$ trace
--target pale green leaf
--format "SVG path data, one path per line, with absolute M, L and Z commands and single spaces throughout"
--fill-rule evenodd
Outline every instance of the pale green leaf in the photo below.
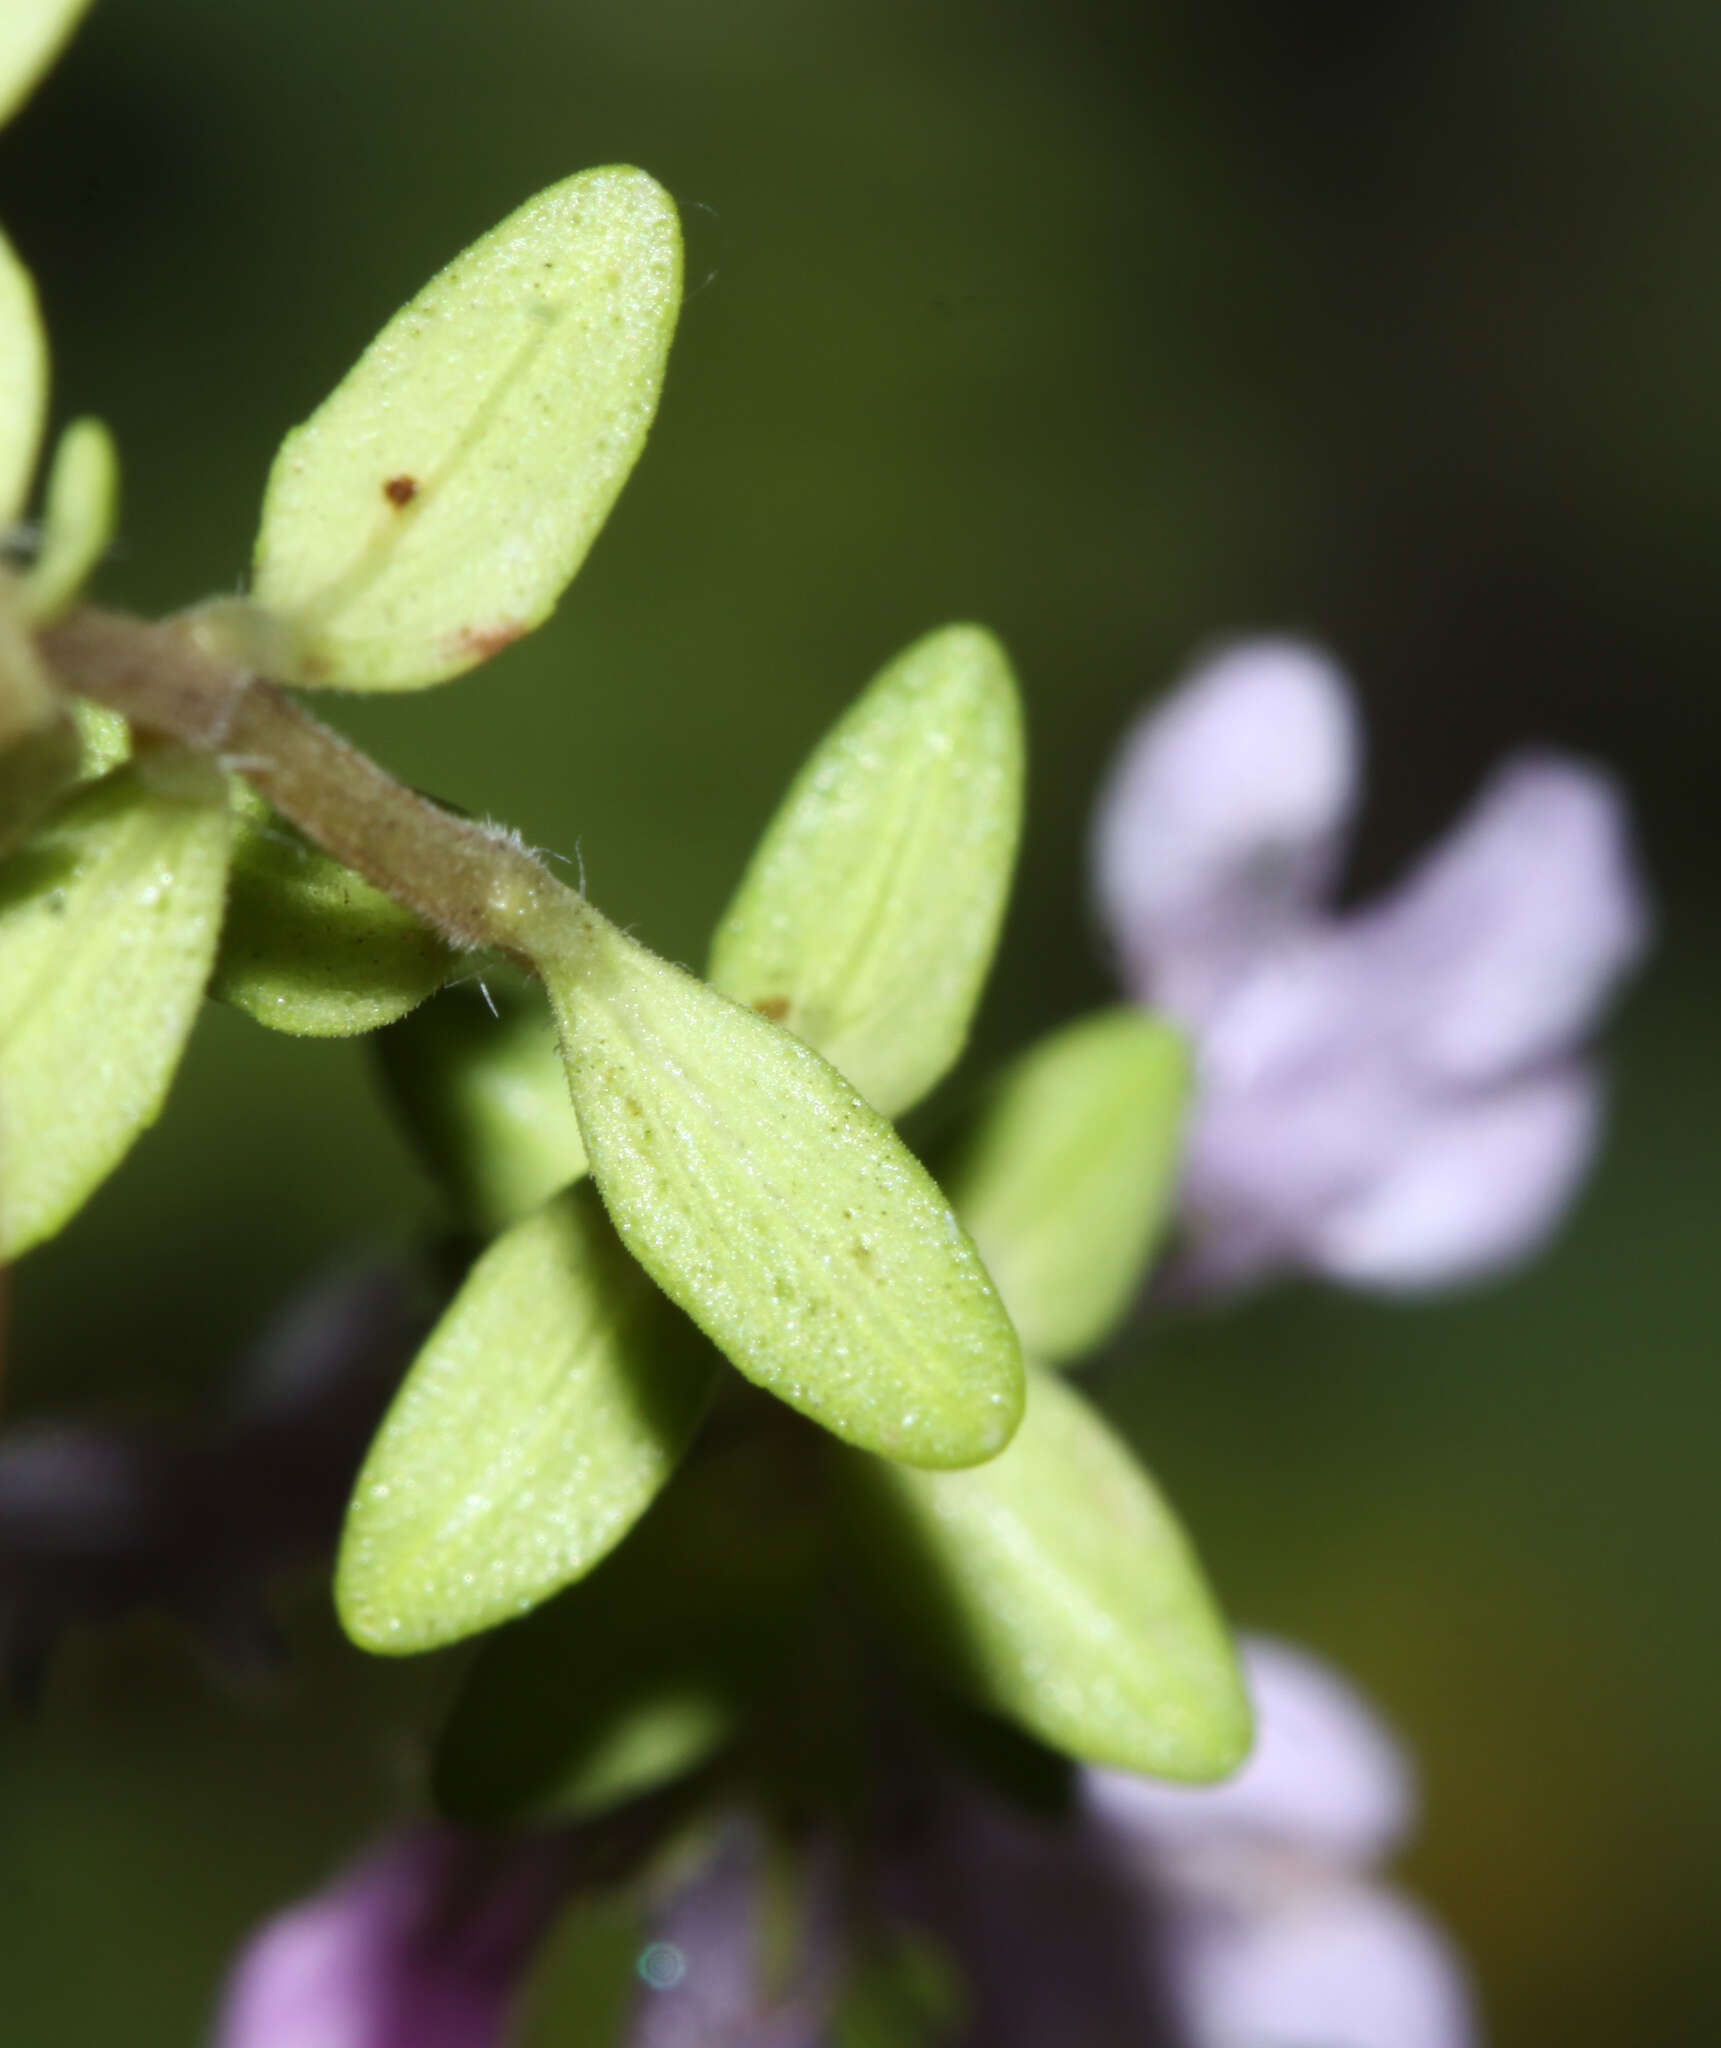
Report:
M 80 591 L 111 542 L 117 513 L 119 472 L 117 452 L 107 427 L 95 418 L 73 421 L 60 438 L 49 473 L 44 511 L 42 542 L 37 558 L 21 582 L 26 615 L 38 626 L 53 619 Z
M 505 975 L 487 974 L 484 992 L 471 984 L 449 988 L 374 1040 L 384 1078 L 410 1137 L 450 1196 L 463 1221 L 487 1237 L 519 1219 L 586 1172 L 585 1155 L 553 1027 L 539 989 L 516 989 Z
M 17 582 L 4 568 L 0 568 L 0 858 L 20 844 L 77 774 L 81 742 L 69 711 L 43 666 L 20 609 Z
M 815 1507 L 770 1435 L 752 1431 L 700 1450 L 613 1557 L 592 1575 L 523 1621 L 488 1637 L 475 1658 L 438 1745 L 433 1780 L 438 1804 L 451 1819 L 480 1824 L 577 1817 L 649 1789 L 703 1762 L 732 1735 L 752 1698 L 804 1648 L 807 1614 L 821 1594 L 823 1554 Z
M 0 870 L 0 1257 L 13 1257 L 57 1231 L 104 1179 L 159 1112 L 200 1003 L 216 945 L 227 862 L 229 819 L 224 781 L 199 759 L 163 748 L 77 792 L 41 832 Z
M 853 1444 L 917 1464 L 960 1467 L 994 1455 L 1014 1432 L 1023 1392 L 1017 1338 L 971 1243 L 935 1185 L 888 1125 L 829 1064 L 793 1035 L 651 954 L 589 911 L 584 946 L 571 960 L 541 962 L 560 1030 L 589 1165 L 627 1247 L 747 1377 Z
M 459 963 L 455 951 L 416 915 L 309 842 L 248 788 L 239 784 L 234 797 L 240 821 L 235 836 L 229 909 L 210 993 L 273 1029 L 300 1036 L 339 1037 L 370 1031 L 402 1017 L 443 984 Z
M 780 1021 L 822 1053 L 884 1115 L 895 1117 L 928 1092 L 960 1055 L 997 939 L 1020 831 L 1023 774 L 1021 720 L 1015 684 L 1002 648 L 982 629 L 959 625 L 927 636 L 883 671 L 808 759 L 769 828 L 715 936 L 710 977 L 716 988 Z
M 463 672 L 543 621 L 585 557 L 641 450 L 656 407 L 680 296 L 680 235 L 672 201 L 644 172 L 618 166 L 586 172 L 543 191 L 463 253 L 394 318 L 316 415 L 286 437 L 268 483 L 255 562 L 254 599 L 290 631 L 292 680 L 368 691 L 419 687 Z
M 505 1233 L 481 1256 L 413 1366 L 370 1449 L 349 1509 L 336 1574 L 336 1601 L 349 1636 L 366 1649 L 395 1655 L 427 1650 L 518 1616 L 591 1569 L 623 1537 L 670 1475 L 690 1439 L 714 1384 L 715 1358 L 618 1244 L 589 1183 L 566 1192 Z
M 845 1453 L 839 1463 L 841 1507 L 865 1563 L 864 1589 L 902 1633 L 918 1660 L 962 1693 L 1078 1760 L 1197 1782 L 1215 1779 L 1235 1768 L 1249 1746 L 1250 1716 L 1231 1643 L 1186 1537 L 1149 1477 L 1081 1395 L 1050 1371 L 1032 1368 L 1025 1420 L 1012 1445 L 994 1462 L 968 1473 L 922 1473 Z
M 1143 1009 L 1121 1006 L 1084 1017 L 1043 1039 L 1012 1063 L 986 1100 L 944 1183 L 998 1287 L 1029 1356 L 1049 1364 L 1080 1356 L 1109 1334 L 1138 1291 L 1170 1210 L 1190 1081 L 1189 1053 L 1175 1030 Z
M 9 119 L 56 55 L 90 0 L 4 0 L 0 7 L 0 124 Z
M 119 714 L 85 700 L 75 699 L 70 706 L 80 746 L 78 772 L 81 779 L 94 780 L 130 758 L 133 750 L 132 734 L 127 721 Z
M 0 234 L 0 531 L 11 525 L 22 513 L 40 445 L 48 392 L 48 353 L 32 279 L 4 236 Z M 4 62 L 4 46 L 0 39 L 0 62 Z

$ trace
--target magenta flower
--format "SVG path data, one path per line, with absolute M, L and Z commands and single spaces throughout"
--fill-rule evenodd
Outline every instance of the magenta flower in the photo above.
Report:
M 1167 1278 L 1173 1289 L 1210 1292 L 1297 1267 L 1363 1287 L 1415 1290 L 1477 1277 L 1526 1257 L 1551 1234 L 1585 1174 L 1599 1132 L 1600 1084 L 1583 1048 L 1618 983 L 1643 955 L 1650 920 L 1619 789 L 1601 770 L 1552 754 L 1519 755 L 1496 770 L 1466 816 L 1393 891 L 1350 913 L 1327 907 L 1358 793 L 1358 725 L 1348 685 L 1324 655 L 1289 641 L 1241 643 L 1197 671 L 1129 735 L 1097 815 L 1094 849 L 1100 901 L 1130 993 L 1164 1011 L 1192 1034 L 1199 1081 L 1184 1170 L 1185 1242 Z

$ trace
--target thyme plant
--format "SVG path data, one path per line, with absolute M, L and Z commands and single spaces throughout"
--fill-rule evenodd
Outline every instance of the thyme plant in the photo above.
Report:
M 961 1056 L 1005 913 L 1022 809 L 1023 723 L 1007 655 L 981 627 L 933 630 L 873 678 L 795 777 L 715 931 L 703 978 L 656 956 L 500 822 L 470 818 L 406 786 L 313 715 L 303 695 L 416 691 L 465 676 L 546 620 L 646 447 L 680 302 L 676 208 L 645 172 L 607 166 L 544 190 L 458 256 L 392 319 L 318 411 L 286 435 L 265 486 L 248 590 L 147 621 L 85 599 L 114 525 L 118 459 L 99 422 L 72 424 L 51 457 L 36 526 L 23 525 L 47 407 L 47 356 L 30 277 L 0 241 L 0 846 L 0 1254 L 14 1261 L 67 1226 L 162 1108 L 202 1001 L 226 1002 L 269 1031 L 373 1039 L 377 1079 L 441 1188 L 460 1257 L 443 1303 L 362 1458 L 333 1572 L 340 1621 L 361 1651 L 403 1657 L 482 1636 L 437 1743 L 426 1795 L 455 1830 L 531 1828 L 516 1948 L 571 1887 L 636 1882 L 745 1811 L 744 1864 L 797 1857 L 799 1984 L 821 2014 L 846 1998 L 853 2039 L 940 2039 L 948 2005 L 909 1968 L 883 1891 L 857 1909 L 855 1870 L 888 1861 L 890 1787 L 956 1759 L 1009 1808 L 1068 1805 L 1073 1765 L 1194 1783 L 1226 1778 L 1249 1751 L 1252 1717 L 1237 1653 L 1184 1533 L 1151 1477 L 1063 1371 L 1106 1341 L 1139 1293 L 1170 1221 L 1203 1006 L 1174 997 L 1181 1030 L 1139 1002 L 1080 1017 L 1024 1050 L 979 1098 L 930 1171 L 894 1128 Z M 426 1902 L 470 1878 L 477 1833 L 393 1848 L 342 1896 L 361 1931 L 370 1900 Z M 0 105 L 14 105 L 80 9 L 26 0 L 0 24 Z M 436 2039 L 419 1982 L 364 2041 Z M 245 2017 L 255 1982 L 227 2015 L 229 2042 L 310 2039 Z M 843 1939 L 817 1932 L 841 1894 Z

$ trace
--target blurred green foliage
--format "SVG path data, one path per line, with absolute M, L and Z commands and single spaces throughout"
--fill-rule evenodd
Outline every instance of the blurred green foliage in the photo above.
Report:
M 1032 741 L 1028 854 L 979 1050 L 997 1053 L 1108 992 L 1084 903 L 1083 834 L 1091 786 L 1124 719 L 1207 637 L 1256 624 L 1307 628 L 1353 663 L 1367 695 L 1375 763 L 1359 875 L 1378 880 L 1449 815 L 1501 747 L 1543 737 L 1614 761 L 1633 787 L 1667 915 L 1661 957 L 1619 1034 L 1616 1136 L 1571 1235 L 1533 1275 L 1436 1307 L 1383 1306 L 1293 1289 L 1216 1319 L 1135 1325 L 1096 1384 L 1170 1488 L 1235 1614 L 1332 1654 L 1393 1713 L 1423 1762 L 1429 1809 L 1416 1875 L 1476 1963 L 1496 2048 L 1711 2041 L 1721 2032 L 1710 1853 L 1721 1789 L 1713 1719 L 1714 1216 L 1721 1140 L 1711 704 L 1721 645 L 1713 588 L 1721 349 L 1721 16 L 1696 4 L 1267 0 L 450 0 L 101 0 L 63 65 L 0 143 L 0 204 L 53 324 L 57 420 L 95 409 L 115 425 L 127 471 L 121 547 L 98 594 L 158 610 L 234 586 L 273 448 L 422 278 L 528 193 L 584 164 L 640 162 L 676 194 L 689 227 L 689 303 L 649 452 L 556 622 L 462 689 L 342 710 L 349 728 L 410 780 L 585 862 L 604 908 L 672 958 L 694 959 L 794 763 L 882 658 L 943 619 L 984 619 L 1023 675 Z M 34 1720 L 0 1732 L 0 2007 L 17 2048 L 115 2038 L 165 2048 L 198 2038 L 223 1956 L 251 1919 L 312 1882 L 413 1784 L 445 1665 L 373 1666 L 337 1646 L 320 1583 L 283 1601 L 298 1658 L 272 1690 L 227 1696 L 163 1630 L 73 1645 Z M 262 1309 L 334 1252 L 425 1220 L 432 1200 L 369 1087 L 363 1047 L 290 1042 L 212 1007 L 164 1120 L 75 1229 L 16 1273 L 9 1395 L 15 1413 L 204 1403 Z

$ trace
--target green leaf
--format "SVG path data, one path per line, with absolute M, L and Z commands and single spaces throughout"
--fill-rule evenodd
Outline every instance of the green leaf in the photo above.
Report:
M 123 716 L 86 700 L 73 699 L 71 712 L 79 741 L 78 775 L 82 780 L 94 780 L 131 758 L 133 747 L 131 729 Z
M 618 1245 L 590 1184 L 563 1193 L 500 1237 L 481 1257 L 411 1369 L 366 1458 L 349 1511 L 336 1572 L 336 1598 L 343 1623 L 355 1643 L 378 1653 L 408 1654 L 445 1644 L 524 1613 L 591 1569 L 626 1533 L 670 1475 L 692 1435 L 714 1384 L 715 1359 Z
M 1023 769 L 1020 709 L 1003 649 L 982 629 L 955 625 L 917 642 L 880 674 L 806 762 L 773 820 L 716 934 L 709 977 L 716 988 L 785 1024 L 829 1059 L 883 1115 L 895 1117 L 923 1096 L 959 1057 L 996 942 L 1020 833 Z
M 412 912 L 312 844 L 248 788 L 238 783 L 234 800 L 241 820 L 236 834 L 228 915 L 210 993 L 271 1028 L 295 1035 L 336 1038 L 370 1031 L 404 1016 L 442 984 L 457 967 L 460 955 Z
M 89 417 L 73 422 L 61 436 L 49 474 L 41 551 L 21 582 L 25 614 L 38 626 L 51 620 L 76 596 L 101 559 L 112 538 L 118 505 L 118 457 L 111 435 L 101 421 Z
M 0 567 L 0 859 L 23 841 L 79 771 L 80 740 L 68 710 L 45 670 L 23 620 L 14 579 Z
M 433 1787 L 442 1812 L 469 1825 L 574 1818 L 638 1794 L 702 1764 L 732 1736 L 751 1702 L 803 1645 L 806 1616 L 822 1591 L 822 1549 L 816 1511 L 774 1442 L 753 1432 L 699 1451 L 616 1553 L 597 1572 L 523 1621 L 488 1637 L 474 1660 L 437 1748 Z
M 48 392 L 48 354 L 32 279 L 4 236 L 0 234 L 0 530 L 12 525 L 23 509 L 40 444 Z M 0 67 L 5 63 L 7 29 L 0 29 Z
M 291 680 L 370 691 L 420 687 L 461 673 L 542 622 L 583 560 L 641 451 L 656 407 L 680 296 L 680 236 L 672 201 L 643 171 L 618 167 L 587 171 L 539 194 L 463 253 L 394 318 L 315 416 L 286 437 L 269 479 L 256 555 L 254 599 L 290 630 Z
M 10 118 L 51 62 L 90 0 L 5 0 L 0 9 L 0 124 Z M 0 375 L 0 389 L 6 380 Z
M 1137 1293 L 1171 1208 L 1190 1082 L 1188 1050 L 1174 1029 L 1144 1010 L 1122 1006 L 1089 1015 L 1049 1035 L 1012 1063 L 992 1092 L 943 1180 L 996 1283 L 1030 1357 L 1054 1364 L 1090 1350 L 1110 1332 Z
M 489 1237 L 534 1210 L 552 1194 L 585 1175 L 586 1159 L 550 1017 L 540 990 L 515 988 L 505 974 L 487 975 L 484 994 L 468 985 L 448 989 L 373 1040 L 387 1089 L 411 1139 L 467 1224 Z
M 971 1243 L 936 1186 L 889 1126 L 834 1069 L 796 1037 L 651 954 L 588 910 L 582 951 L 540 963 L 560 1025 L 569 1079 L 591 1169 L 626 1246 L 747 1377 L 845 1439 L 886 1456 L 932 1466 L 969 1465 L 996 1454 L 1015 1430 L 1023 1394 L 1015 1333 Z
M 1014 1442 L 996 1461 L 969 1473 L 921 1473 L 851 1455 L 841 1455 L 839 1503 L 864 1565 L 864 1590 L 895 1626 L 919 1661 L 968 1697 L 1078 1760 L 1197 1782 L 1223 1777 L 1247 1752 L 1251 1718 L 1231 1645 L 1186 1537 L 1146 1473 L 1081 1395 L 1049 1371 L 1032 1368 L 1026 1417 Z
M 161 748 L 80 791 L 0 873 L 0 1257 L 11 1258 L 51 1235 L 78 1209 L 158 1114 L 200 1003 L 216 944 L 227 861 L 229 817 L 223 779 L 196 757 Z

